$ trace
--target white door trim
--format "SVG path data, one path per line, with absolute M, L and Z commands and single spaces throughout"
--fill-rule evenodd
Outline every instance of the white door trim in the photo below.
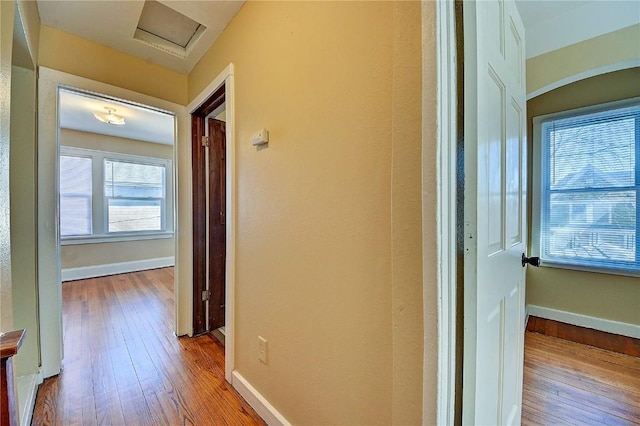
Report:
M 171 112 L 176 116 L 176 132 L 174 154 L 184 144 L 180 141 L 187 141 L 189 125 L 184 112 L 184 106 L 122 88 L 44 67 L 39 67 L 38 90 L 38 252 L 39 318 L 41 342 L 42 376 L 46 378 L 60 373 L 63 352 L 62 331 L 62 302 L 60 257 L 58 177 L 59 164 L 58 111 L 58 87 L 64 85 L 94 92 L 146 105 Z M 184 326 L 180 320 L 183 316 L 177 305 L 184 292 L 191 290 L 176 280 L 174 292 L 176 301 L 176 319 L 175 328 L 177 335 Z M 178 163 L 174 160 L 174 176 L 178 176 L 179 168 Z M 178 216 L 176 215 L 175 235 L 179 235 Z
M 235 339 L 235 324 L 234 320 L 235 302 L 235 284 L 236 210 L 236 163 L 234 77 L 234 66 L 231 62 L 210 84 L 191 101 L 187 107 L 185 116 L 190 122 L 192 113 L 200 106 L 224 83 L 225 87 L 226 135 L 226 207 L 227 211 L 226 220 L 226 255 L 225 310 L 225 379 L 231 384 L 233 379 Z M 192 277 L 193 261 L 192 246 L 193 242 L 192 231 L 182 235 L 183 241 L 182 252 L 178 253 L 177 263 L 180 268 L 188 268 L 188 274 Z M 192 230 L 192 208 L 191 197 L 188 203 L 179 203 L 180 212 L 185 221 L 189 221 L 188 229 Z M 192 175 L 190 166 L 181 177 L 188 180 L 189 195 L 190 193 Z M 191 162 L 191 143 L 188 143 L 188 161 Z M 189 295 L 191 307 L 193 304 L 192 291 Z M 191 130 L 189 130 L 189 141 L 191 141 Z M 187 188 L 186 184 L 182 184 L 182 188 Z
M 438 298 L 438 379 L 437 402 L 437 424 L 442 425 L 454 424 L 456 357 L 456 212 L 457 134 L 457 88 L 455 10 L 453 1 L 438 1 L 436 5 L 436 22 L 437 104 L 437 240 L 438 267 L 437 274 Z M 423 82 L 423 104 L 432 101 L 426 82 Z M 423 152 L 427 150 L 424 135 L 428 134 L 423 119 Z M 423 53 L 424 69 L 430 56 Z M 424 312 L 432 301 L 424 300 Z M 423 213 L 429 211 L 423 200 Z M 425 400 L 423 404 L 423 411 L 430 402 Z M 428 264 L 427 259 L 423 259 L 423 264 Z M 423 395 L 429 395 L 425 388 Z M 427 22 L 423 15 L 423 25 Z M 425 385 L 429 379 L 425 376 Z M 424 279 L 425 286 L 428 281 Z M 423 27 L 423 31 L 429 30 Z

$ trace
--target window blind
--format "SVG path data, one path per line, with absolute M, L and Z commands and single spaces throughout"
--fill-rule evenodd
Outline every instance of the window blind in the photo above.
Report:
M 90 158 L 62 155 L 60 158 L 60 232 L 61 236 L 75 236 L 90 235 L 92 232 L 92 159 Z
M 635 105 L 547 120 L 540 123 L 543 149 L 542 164 L 541 202 L 541 256 L 543 260 L 568 264 L 617 270 L 640 271 L 640 249 L 638 240 L 640 171 L 638 160 L 640 149 L 640 105 Z

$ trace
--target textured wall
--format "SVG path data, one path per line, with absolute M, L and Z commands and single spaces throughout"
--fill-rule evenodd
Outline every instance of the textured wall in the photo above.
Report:
M 11 248 L 12 270 L 13 307 L 14 327 L 20 329 L 26 329 L 27 333 L 20 351 L 16 358 L 16 376 L 38 373 L 40 351 L 39 346 L 37 267 L 36 188 L 36 80 L 34 71 L 13 66 L 12 72 L 10 173 L 11 205 Z
M 11 68 L 13 33 L 14 11 L 14 2 L 2 1 L 0 5 L 0 145 L 0 331 L 9 331 L 13 328 L 12 303 L 10 219 L 9 160 L 10 154 L 10 116 Z
M 189 77 L 189 96 L 192 100 L 232 61 L 235 66 L 235 104 L 238 196 L 237 203 L 238 238 L 236 253 L 236 369 L 293 424 L 386 424 L 421 421 L 422 357 L 420 215 L 420 112 L 421 40 L 419 3 L 396 4 L 389 2 L 247 2 Z M 270 147 L 258 151 L 249 144 L 250 136 L 263 127 L 270 129 Z M 257 361 L 257 335 L 269 340 L 269 365 Z
M 131 90 L 180 104 L 185 106 L 187 91 L 187 76 L 141 59 L 129 55 L 54 28 L 42 26 L 40 33 L 40 43 L 38 63 L 42 66 Z

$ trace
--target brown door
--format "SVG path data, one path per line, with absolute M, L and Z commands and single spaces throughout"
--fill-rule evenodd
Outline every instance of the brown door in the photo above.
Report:
M 225 261 L 224 204 L 225 171 L 223 155 L 225 143 L 225 123 L 215 120 L 205 119 L 225 102 L 225 86 L 221 85 L 192 115 L 192 168 L 193 244 L 193 334 L 197 335 L 219 327 L 210 318 L 216 318 L 224 322 L 224 309 L 220 307 L 224 304 Z M 209 169 L 209 203 L 207 203 L 207 165 Z M 205 130 L 209 126 L 209 139 L 205 138 Z M 209 151 L 209 165 L 207 161 L 207 151 Z M 207 212 L 209 212 L 210 221 L 207 221 Z M 205 315 L 208 308 L 209 316 Z M 220 265 L 214 270 L 214 265 Z M 216 161 L 222 163 L 216 165 Z
M 226 138 L 225 134 L 226 126 L 225 122 L 214 119 L 208 119 L 209 139 L 209 264 L 209 289 L 210 293 L 209 304 L 209 329 L 214 330 L 224 325 L 225 315 L 225 288 L 226 228 L 225 224 L 226 212 L 225 192 L 226 178 L 225 154 Z

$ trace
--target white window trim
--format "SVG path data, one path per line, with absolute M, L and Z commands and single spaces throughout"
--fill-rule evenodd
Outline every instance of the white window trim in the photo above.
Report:
M 172 238 L 174 234 L 173 181 L 173 175 L 172 160 L 147 156 L 142 156 L 106 151 L 64 146 L 60 146 L 60 156 L 65 155 L 92 158 L 92 176 L 101 176 L 100 180 L 95 178 L 93 184 L 92 209 L 92 235 L 68 236 L 60 236 L 61 245 L 69 245 L 146 240 Z M 164 215 L 165 231 L 114 232 L 107 232 L 107 222 L 106 207 L 104 192 L 104 163 L 106 159 L 111 160 L 162 166 L 165 166 L 165 198 Z
M 533 152 L 532 197 L 532 227 L 531 250 L 532 254 L 541 258 L 540 267 L 547 267 L 625 276 L 640 276 L 640 272 L 621 268 L 608 268 L 575 264 L 555 260 L 543 259 L 541 248 L 541 218 L 542 196 L 542 172 L 543 152 L 541 124 L 550 119 L 560 119 L 580 115 L 605 111 L 612 109 L 632 106 L 640 103 L 640 96 L 623 100 L 590 106 L 539 116 L 533 118 Z

